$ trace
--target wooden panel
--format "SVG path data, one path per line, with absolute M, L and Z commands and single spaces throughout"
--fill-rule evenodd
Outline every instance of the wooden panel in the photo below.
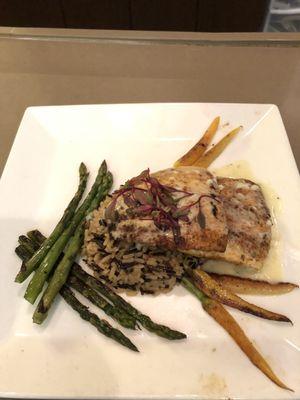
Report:
M 132 28 L 136 30 L 159 30 L 182 31 L 195 31 L 197 20 L 197 0 L 131 0 Z
M 63 17 L 60 4 L 60 0 L 0 0 L 0 25 L 4 26 L 25 27 L 64 27 Z
M 197 30 L 204 32 L 253 32 L 262 30 L 265 18 L 269 5 L 269 0 L 249 0 L 245 1 L 239 0 L 199 0 L 198 13 L 198 19 Z
M 129 0 L 62 0 L 62 4 L 67 28 L 115 29 L 130 29 Z

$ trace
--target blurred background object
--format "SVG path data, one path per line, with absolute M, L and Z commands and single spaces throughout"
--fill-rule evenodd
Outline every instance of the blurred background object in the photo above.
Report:
M 27 27 L 79 28 L 84 29 L 119 29 L 142 30 L 171 31 L 230 32 L 253 32 L 262 31 L 267 23 L 270 0 L 0 0 L 0 26 Z
M 264 30 L 268 32 L 300 32 L 300 0 L 272 0 L 270 6 L 269 12 L 266 21 Z

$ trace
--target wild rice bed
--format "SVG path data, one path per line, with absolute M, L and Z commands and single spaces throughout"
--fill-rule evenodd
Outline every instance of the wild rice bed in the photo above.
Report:
M 105 281 L 112 286 L 120 291 L 132 292 L 134 293 L 138 292 L 152 294 L 157 294 L 170 291 L 182 277 L 184 270 L 183 265 L 183 261 L 187 262 L 186 257 L 180 253 L 156 249 L 152 249 L 139 245 L 128 245 L 127 243 L 114 240 L 110 234 L 109 227 L 104 217 L 104 212 L 107 201 L 103 201 L 98 210 L 95 210 L 87 223 L 83 252 L 84 259 L 87 263 L 94 271 L 95 276 Z M 199 264 L 199 260 L 190 258 L 188 264 Z

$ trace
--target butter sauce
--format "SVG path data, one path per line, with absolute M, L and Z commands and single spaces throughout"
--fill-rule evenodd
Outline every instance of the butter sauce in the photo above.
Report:
M 282 261 L 282 244 L 277 222 L 277 218 L 281 211 L 281 202 L 278 196 L 270 186 L 262 182 L 259 182 L 252 172 L 249 164 L 245 161 L 238 161 L 212 171 L 215 175 L 223 177 L 240 178 L 248 179 L 260 185 L 262 189 L 268 207 L 269 207 L 273 223 L 272 230 L 272 238 L 269 253 L 261 270 L 257 271 L 243 266 L 237 266 L 224 261 L 216 260 L 209 260 L 202 266 L 206 271 L 232 275 L 275 282 L 282 279 L 283 266 Z

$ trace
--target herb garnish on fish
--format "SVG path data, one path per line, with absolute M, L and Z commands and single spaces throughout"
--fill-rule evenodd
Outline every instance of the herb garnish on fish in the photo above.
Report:
M 173 234 L 175 243 L 178 245 L 181 243 L 182 239 L 180 232 L 180 221 L 188 223 L 190 222 L 188 215 L 191 208 L 198 204 L 199 206 L 198 222 L 201 229 L 205 229 L 206 224 L 204 215 L 201 209 L 201 200 L 206 197 L 219 201 L 210 195 L 200 195 L 196 201 L 182 207 L 179 207 L 180 200 L 195 195 L 193 193 L 162 184 L 154 177 L 150 175 L 150 170 L 146 169 L 139 175 L 127 181 L 120 189 L 115 191 L 112 200 L 105 213 L 105 218 L 114 221 L 118 221 L 118 214 L 116 208 L 118 198 L 122 196 L 127 207 L 126 214 L 132 218 L 137 217 L 143 220 L 152 220 L 156 227 L 163 231 L 171 230 Z

